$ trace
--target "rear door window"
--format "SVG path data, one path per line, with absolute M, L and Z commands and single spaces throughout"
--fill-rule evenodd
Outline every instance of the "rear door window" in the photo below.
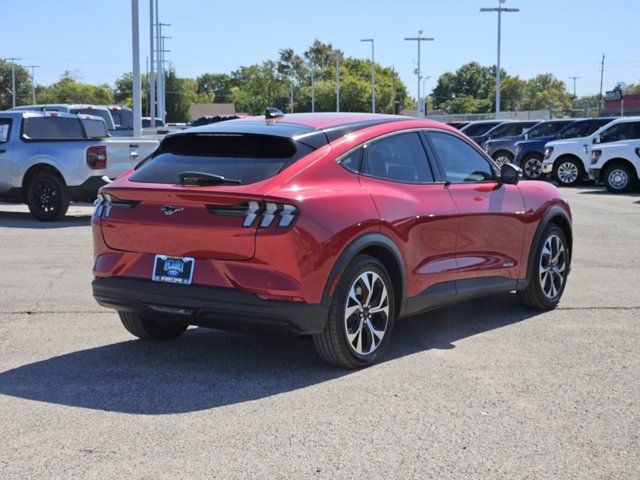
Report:
M 290 138 L 255 134 L 185 134 L 167 137 L 153 156 L 139 165 L 129 179 L 134 182 L 172 184 L 181 184 L 180 173 L 195 172 L 220 176 L 228 180 L 234 180 L 241 184 L 251 184 L 274 176 L 314 150 L 310 147 L 295 141 Z
M 44 140 L 48 139 L 57 140 L 62 140 L 67 139 L 71 140 L 84 139 L 85 137 L 83 129 L 79 119 L 75 118 L 49 117 L 29 117 L 24 120 L 24 129 L 23 134 L 26 139 L 39 140 Z
M 411 132 L 391 136 L 371 142 L 366 151 L 362 169 L 363 174 L 386 180 L 407 183 L 433 183 L 434 179 L 423 144 L 417 132 Z
M 640 122 L 623 122 L 612 126 L 604 131 L 600 135 L 600 143 L 609 143 L 623 140 L 636 139 L 640 137 Z
M 0 143 L 5 143 L 9 141 L 10 137 L 10 131 L 12 122 L 11 119 L 7 118 L 0 118 Z

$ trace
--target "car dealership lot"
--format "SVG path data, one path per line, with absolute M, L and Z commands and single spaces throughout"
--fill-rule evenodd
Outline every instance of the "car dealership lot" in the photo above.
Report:
M 307 338 L 248 335 L 197 329 L 170 343 L 148 344 L 135 340 L 122 328 L 116 314 L 97 305 L 91 296 L 91 242 L 88 206 L 72 206 L 64 223 L 43 224 L 31 219 L 25 206 L 0 205 L 0 244 L 3 250 L 0 283 L 0 465 L 3 478 L 302 478 L 592 478 L 631 479 L 640 471 L 640 375 L 640 333 L 637 327 L 640 316 L 640 194 L 613 195 L 593 186 L 563 190 L 573 207 L 575 251 L 567 290 L 557 310 L 546 313 L 524 310 L 513 295 L 502 295 L 467 303 L 399 322 L 384 363 L 359 371 L 339 370 L 323 365 Z

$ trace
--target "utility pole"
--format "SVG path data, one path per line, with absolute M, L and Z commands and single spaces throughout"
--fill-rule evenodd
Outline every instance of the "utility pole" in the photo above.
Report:
M 570 76 L 569 78 L 573 80 L 573 95 L 574 101 L 576 98 L 576 80 L 581 78 L 582 77 L 574 76 Z
M 149 84 L 149 104 L 150 126 L 155 128 L 155 118 L 156 114 L 155 103 L 155 86 L 154 47 L 155 42 L 154 39 L 154 29 L 155 25 L 154 10 L 154 0 L 149 0 L 150 6 L 150 51 L 149 74 L 148 78 Z
M 340 112 L 340 61 L 339 59 L 340 55 L 340 51 L 336 49 L 335 53 L 336 59 L 336 112 Z
M 392 107 L 392 114 L 396 114 L 395 97 L 396 99 L 395 86 L 395 65 L 392 65 L 392 93 L 391 97 Z
M 170 39 L 173 37 L 162 35 L 162 26 L 170 26 L 170 24 L 159 23 L 160 35 L 158 47 L 159 49 L 159 65 L 158 69 L 160 73 L 159 82 L 160 87 L 157 92 L 158 100 L 157 115 L 165 122 L 166 104 L 166 87 L 165 82 L 166 78 L 165 71 L 165 53 L 170 51 L 165 49 L 165 39 Z
M 421 43 L 424 41 L 434 41 L 433 38 L 422 37 L 423 30 L 419 30 L 417 37 L 405 37 L 405 41 L 417 41 L 418 50 L 417 71 L 416 69 L 417 79 L 417 95 L 418 117 L 423 119 L 423 106 L 421 100 L 421 92 L 420 88 L 421 84 Z
M 16 88 L 15 67 L 15 62 L 21 60 L 21 58 L 20 58 L 13 57 L 5 59 L 11 62 L 12 74 L 12 107 L 15 108 L 16 106 Z
M 603 53 L 602 57 L 600 73 L 600 83 L 599 104 L 599 114 L 603 107 L 603 80 L 604 68 L 605 56 Z
M 132 24 L 132 46 L 133 68 L 133 133 L 134 137 L 139 137 L 142 135 L 141 128 L 142 124 L 141 95 L 140 58 L 139 39 L 139 0 L 131 0 Z
M 34 65 L 29 65 L 24 67 L 33 69 L 32 70 L 31 80 L 32 86 L 32 104 L 35 105 L 36 103 L 36 96 L 35 89 L 36 91 L 35 77 L 35 68 L 40 68 L 40 66 Z
M 375 70 L 374 47 L 374 38 L 368 38 L 366 39 L 362 39 L 361 42 L 371 42 L 371 93 L 372 113 L 375 113 Z
M 501 16 L 502 12 L 519 12 L 519 8 L 505 8 L 501 6 L 507 0 L 498 0 L 500 5 L 498 8 L 481 8 L 480 12 L 498 12 L 498 31 L 497 54 L 496 86 L 496 119 L 500 113 L 501 79 L 500 62 L 501 40 Z

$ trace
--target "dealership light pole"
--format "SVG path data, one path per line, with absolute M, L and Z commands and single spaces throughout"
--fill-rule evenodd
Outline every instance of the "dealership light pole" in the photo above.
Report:
M 15 67 L 15 62 L 21 60 L 21 58 L 20 58 L 13 57 L 5 59 L 11 62 L 12 74 L 12 105 L 14 109 L 16 106 L 16 88 Z
M 154 11 L 154 0 L 150 0 L 150 46 L 149 75 L 148 79 L 150 88 L 149 91 L 149 103 L 150 125 L 155 128 L 155 118 L 156 114 L 155 101 L 155 89 L 154 44 L 155 44 L 154 37 L 154 28 L 155 24 Z
M 420 90 L 421 84 L 421 43 L 424 41 L 434 41 L 434 38 L 422 37 L 423 30 L 419 30 L 417 37 L 405 37 L 405 41 L 417 41 L 417 54 L 418 58 L 417 63 L 417 93 L 418 113 L 418 117 L 421 118 L 424 116 L 423 106 L 421 100 Z
M 501 82 L 500 61 L 501 39 L 501 16 L 502 12 L 512 13 L 519 12 L 519 8 L 506 8 L 501 6 L 507 0 L 499 0 L 500 7 L 496 8 L 481 8 L 480 12 L 498 12 L 498 30 L 497 53 L 496 85 L 496 119 L 500 111 L 500 98 L 501 94 L 500 90 Z
M 340 63 L 339 59 L 340 55 L 340 51 L 336 49 L 335 53 L 336 59 L 336 112 L 340 112 Z
M 141 108 L 141 89 L 140 66 L 139 31 L 139 0 L 131 0 L 132 22 L 132 46 L 133 68 L 133 135 L 137 137 L 141 136 L 142 115 Z
M 371 42 L 371 93 L 372 113 L 375 113 L 375 70 L 374 47 L 374 38 L 369 38 L 365 39 L 362 39 L 361 42 Z
M 31 80 L 32 86 L 32 104 L 36 105 L 36 96 L 35 92 L 36 88 L 35 79 L 35 70 L 36 68 L 40 68 L 40 66 L 34 65 L 29 65 L 24 67 L 33 69 L 32 70 Z
M 315 91 L 314 72 L 314 68 L 315 66 L 313 61 L 310 62 L 311 82 L 311 112 L 314 113 L 315 111 Z
M 157 92 L 158 100 L 157 114 L 164 123 L 165 119 L 166 103 L 165 68 L 165 53 L 170 52 L 164 48 L 165 39 L 171 39 L 172 37 L 162 35 L 162 26 L 170 26 L 170 24 L 159 23 L 160 33 L 158 47 L 158 76 L 159 74 L 158 83 L 159 87 Z

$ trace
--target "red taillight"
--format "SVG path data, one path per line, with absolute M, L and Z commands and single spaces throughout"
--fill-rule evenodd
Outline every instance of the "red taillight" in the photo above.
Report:
M 86 160 L 88 166 L 92 169 L 105 169 L 107 166 L 107 157 L 106 146 L 92 146 L 87 149 L 87 153 Z

